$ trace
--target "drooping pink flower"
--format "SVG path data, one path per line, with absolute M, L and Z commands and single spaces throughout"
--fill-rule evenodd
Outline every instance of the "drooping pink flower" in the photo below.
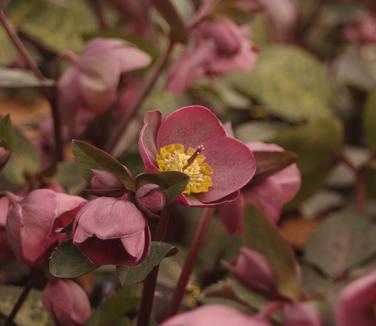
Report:
M 362 44 L 369 43 L 376 43 L 376 17 L 372 15 L 368 14 L 362 14 L 352 25 L 348 26 L 344 29 L 344 35 L 346 39 L 350 41 L 355 42 Z
M 248 36 L 249 31 L 247 27 L 241 27 L 229 20 L 223 20 L 213 19 L 211 20 L 205 20 L 193 29 L 192 34 L 194 38 L 194 43 L 173 65 L 169 73 L 167 83 L 167 88 L 171 91 L 177 93 L 181 92 L 191 87 L 200 79 L 206 76 L 213 77 L 236 70 L 247 70 L 251 69 L 258 55 L 258 51 L 252 44 Z
M 346 286 L 339 295 L 336 306 L 336 318 L 338 326 L 351 326 L 355 325 L 372 326 L 376 324 L 376 316 L 375 312 L 376 298 L 376 272 L 372 272 L 372 273 L 358 279 Z
M 117 89 L 121 74 L 142 68 L 146 66 L 150 63 L 150 58 L 147 54 L 128 43 L 122 40 L 97 38 L 88 43 L 83 53 L 78 57 L 77 62 L 67 69 L 58 82 L 60 104 L 63 110 L 72 110 L 76 113 L 80 108 L 96 114 L 105 112 L 115 101 L 117 94 Z
M 280 171 L 266 178 L 243 192 L 245 199 L 245 201 L 254 205 L 270 220 L 275 223 L 278 221 L 282 209 L 285 204 L 295 197 L 299 190 L 301 185 L 301 176 L 298 168 L 295 163 Z M 262 151 L 283 151 L 283 148 L 274 144 L 267 144 L 259 142 L 252 142 L 247 145 L 253 152 Z
M 90 317 L 91 311 L 90 303 L 87 295 L 81 287 L 76 283 L 70 280 L 62 279 L 57 279 L 50 279 L 47 285 L 42 292 L 42 301 L 51 318 L 55 323 L 56 325 L 67 326 L 84 326 Z
M 272 299 L 278 299 L 282 297 L 277 292 L 276 281 L 270 264 L 264 256 L 253 250 L 243 247 L 240 251 L 235 266 L 226 263 L 225 266 L 228 271 L 245 286 L 254 291 L 262 295 Z
M 270 326 L 269 322 L 260 318 L 248 315 L 234 308 L 225 305 L 215 304 L 208 305 L 205 305 L 194 310 L 177 315 L 163 322 L 161 326 L 202 326 L 206 325 L 225 326 L 231 325 L 232 326 Z
M 180 201 L 187 205 L 194 206 L 205 206 L 216 205 L 236 198 L 240 189 L 249 182 L 255 173 L 256 165 L 255 159 L 251 151 L 247 146 L 235 139 L 228 137 L 222 124 L 214 114 L 206 108 L 201 106 L 190 106 L 179 109 L 163 119 L 159 111 L 151 111 L 146 114 L 144 126 L 140 134 L 139 145 L 140 153 L 145 166 L 149 172 L 166 171 L 181 171 L 190 177 L 188 184 L 180 197 Z
M 13 202 L 9 212 L 9 216 L 7 220 L 6 229 L 8 240 L 14 252 L 18 259 L 31 265 L 35 265 L 41 262 L 49 252 L 51 248 L 58 240 L 60 235 L 54 231 L 58 228 L 67 226 L 73 219 L 77 212 L 86 200 L 80 197 L 55 192 L 49 189 L 39 189 L 29 193 L 24 199 L 20 198 L 16 199 L 14 195 L 10 198 Z
M 315 309 L 313 305 L 307 302 L 303 302 L 299 303 L 291 303 L 284 306 L 283 311 L 283 325 L 288 326 L 324 326 L 323 321 L 317 309 Z
M 107 197 L 100 197 L 87 203 L 80 211 L 76 218 L 73 236 L 73 242 L 83 254 L 87 256 L 94 264 L 101 265 L 108 264 L 132 266 L 140 263 L 147 257 L 150 251 L 150 232 L 149 227 L 142 214 L 132 202 L 122 199 Z

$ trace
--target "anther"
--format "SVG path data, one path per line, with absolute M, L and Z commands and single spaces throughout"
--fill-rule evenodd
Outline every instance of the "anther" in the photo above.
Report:
M 205 148 L 203 145 L 199 145 L 196 150 L 191 156 L 188 160 L 186 165 L 183 167 L 183 171 L 184 170 L 190 166 L 194 161 L 197 157 Z

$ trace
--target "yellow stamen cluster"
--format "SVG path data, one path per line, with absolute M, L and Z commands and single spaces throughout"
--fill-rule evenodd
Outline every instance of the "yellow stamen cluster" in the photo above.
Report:
M 212 179 L 210 176 L 213 172 L 210 166 L 205 161 L 205 156 L 201 154 L 197 154 L 195 149 L 189 148 L 186 153 L 185 150 L 184 145 L 180 144 L 170 144 L 160 148 L 160 153 L 156 156 L 157 165 L 161 171 L 175 171 L 182 172 L 188 175 L 190 179 L 186 187 L 183 192 L 183 194 L 199 193 L 207 192 L 212 185 Z M 189 160 L 195 153 L 194 160 L 190 162 Z

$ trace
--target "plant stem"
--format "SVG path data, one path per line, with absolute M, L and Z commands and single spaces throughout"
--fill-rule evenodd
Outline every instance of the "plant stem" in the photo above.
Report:
M 20 309 L 27 298 L 32 288 L 32 286 L 31 277 L 28 282 L 24 288 L 23 289 L 17 300 L 17 301 L 13 307 L 12 311 L 11 312 L 8 316 L 4 324 L 4 326 L 11 326 L 13 325 L 13 321 L 17 314 Z
M 153 88 L 161 73 L 163 67 L 167 61 L 175 45 L 174 41 L 171 41 L 166 49 L 161 55 L 155 64 L 152 71 L 151 71 L 144 84 L 142 89 L 139 92 L 137 97 L 130 108 L 127 114 L 123 118 L 123 120 L 118 127 L 111 136 L 108 143 L 108 151 L 113 152 L 116 148 L 118 144 L 121 140 L 121 136 L 126 128 L 128 123 L 133 116 L 137 114 L 138 111 L 141 107 L 144 101 Z
M 41 81 L 47 80 L 40 70 L 30 54 L 24 45 L 14 29 L 11 25 L 6 15 L 3 10 L 0 10 L 0 23 L 3 27 L 7 34 L 10 40 L 18 51 L 21 56 L 29 68 L 37 79 Z M 62 137 L 60 117 L 57 104 L 57 93 L 56 86 L 53 87 L 52 96 L 48 91 L 44 92 L 50 103 L 51 111 L 53 120 L 54 128 L 55 150 L 55 157 L 56 161 L 62 161 L 64 157 L 63 147 L 62 142 Z
M 159 264 L 158 266 L 154 267 L 145 280 L 140 308 L 138 316 L 137 326 L 149 326 L 150 319 L 154 298 L 155 289 L 156 287 L 159 268 Z M 165 208 L 162 213 L 160 218 L 154 239 L 156 241 L 163 241 L 165 238 L 167 233 L 170 216 L 170 212 L 169 208 Z
M 204 209 L 197 226 L 190 250 L 186 259 L 179 279 L 171 301 L 170 308 L 168 316 L 171 317 L 177 313 L 181 303 L 190 276 L 193 270 L 198 254 L 207 231 L 209 226 L 214 212 L 213 208 L 208 208 L 204 208 Z

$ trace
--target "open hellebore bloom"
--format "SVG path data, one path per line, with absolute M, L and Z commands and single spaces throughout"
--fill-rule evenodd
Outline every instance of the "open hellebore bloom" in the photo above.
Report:
M 276 284 L 271 266 L 267 259 L 259 253 L 244 247 L 241 249 L 235 267 L 225 262 L 225 268 L 239 280 L 243 284 L 250 289 L 267 297 L 273 299 L 282 298 L 277 294 Z
M 50 279 L 42 294 L 42 301 L 44 306 L 55 323 L 56 325 L 67 326 L 84 326 L 90 317 L 91 311 L 90 303 L 88 297 L 82 288 L 76 283 L 74 281 L 62 279 Z
M 209 305 L 205 305 L 191 311 L 180 314 L 169 319 L 162 324 L 162 326 L 202 326 L 206 325 L 225 326 L 231 325 L 232 326 L 267 326 L 271 324 L 269 322 L 260 318 L 249 315 L 229 306 L 218 304 L 211 304 Z
M 82 208 L 76 218 L 74 227 L 73 242 L 83 254 L 87 256 L 94 264 L 100 265 L 109 264 L 130 266 L 137 265 L 147 257 L 150 251 L 150 232 L 149 227 L 142 214 L 133 203 L 124 199 L 120 199 L 109 197 L 100 197 L 89 202 Z
M 243 192 L 246 202 L 252 203 L 254 205 L 270 220 L 275 223 L 278 221 L 283 206 L 295 197 L 299 190 L 301 185 L 301 176 L 298 168 L 296 164 L 291 164 L 291 165 L 280 171 L 266 178 Z M 283 148 L 274 144 L 267 144 L 259 142 L 252 142 L 246 145 L 254 152 L 259 151 L 283 151 Z
M 73 65 L 66 70 L 60 79 L 58 84 L 60 97 L 60 105 L 65 109 L 71 108 L 75 113 L 80 107 L 95 114 L 104 112 L 116 101 L 117 89 L 121 74 L 142 68 L 146 66 L 150 63 L 150 58 L 147 54 L 128 43 L 122 40 L 97 38 L 88 43 L 84 51 Z
M 336 306 L 336 317 L 338 326 L 351 326 L 355 325 L 372 326 L 376 324 L 376 273 L 375 271 L 370 274 L 354 281 L 345 287 L 340 294 Z
M 256 165 L 255 159 L 251 151 L 247 146 L 235 139 L 228 137 L 222 124 L 214 114 L 206 108 L 201 106 L 190 106 L 179 109 L 162 119 L 160 111 L 151 111 L 146 114 L 144 126 L 140 134 L 139 145 L 141 157 L 148 172 L 169 171 L 176 171 L 185 173 L 191 178 L 179 199 L 185 204 L 191 206 L 206 206 L 217 205 L 235 197 L 240 189 L 249 182 L 255 173 Z
M 53 245 L 59 240 L 61 234 L 55 233 L 55 229 L 67 226 L 72 220 L 77 212 L 86 200 L 80 197 L 55 192 L 49 189 L 39 189 L 29 193 L 26 197 L 22 199 L 12 195 L 10 199 L 13 203 L 9 211 L 6 227 L 7 237 L 12 248 L 18 259 L 32 265 L 40 263 L 48 253 Z
M 195 41 L 193 46 L 186 51 L 174 64 L 170 71 L 167 82 L 167 88 L 171 91 L 177 93 L 181 92 L 191 87 L 200 79 L 206 76 L 213 77 L 236 70 L 246 70 L 251 69 L 258 55 L 258 50 L 254 47 L 250 41 L 248 28 L 238 26 L 230 20 L 224 20 L 213 19 L 206 20 L 199 24 L 192 32 Z

